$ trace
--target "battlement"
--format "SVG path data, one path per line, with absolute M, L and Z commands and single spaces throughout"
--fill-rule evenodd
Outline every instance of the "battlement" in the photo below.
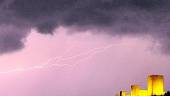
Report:
M 164 79 L 163 75 L 149 75 L 147 81 L 148 82 L 147 86 L 147 90 L 143 90 L 139 88 L 141 87 L 138 85 L 131 85 L 131 90 L 130 94 L 124 93 L 123 94 L 121 93 L 120 96 L 154 96 L 152 95 L 160 96 L 164 95 L 165 91 L 164 90 Z M 123 91 L 121 92 L 126 92 L 127 91 Z

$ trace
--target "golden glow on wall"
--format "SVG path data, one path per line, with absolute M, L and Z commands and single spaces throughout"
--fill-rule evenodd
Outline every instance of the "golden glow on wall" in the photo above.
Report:
M 164 93 L 164 80 L 163 75 L 152 75 L 148 76 L 148 84 L 147 88 L 148 86 L 147 90 L 141 90 L 139 85 L 133 85 L 131 86 L 131 90 L 130 94 L 126 94 L 126 91 L 122 91 L 120 92 L 120 96 L 147 96 L 160 95 L 158 96 L 163 95 L 164 95 L 165 91 Z
M 140 90 L 140 86 L 136 85 L 132 85 L 131 88 L 131 96 L 139 96 Z
M 120 96 L 126 96 L 126 91 L 120 91 Z
M 148 95 L 163 95 L 164 93 L 164 81 L 162 80 L 164 80 L 162 75 L 150 75 L 148 78 Z
M 139 96 L 148 96 L 147 91 L 148 90 L 140 90 Z

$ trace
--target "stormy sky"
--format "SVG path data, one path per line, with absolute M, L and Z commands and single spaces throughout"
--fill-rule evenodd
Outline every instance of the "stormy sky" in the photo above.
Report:
M 60 26 L 69 27 L 73 27 L 73 29 L 82 30 L 97 30 L 96 34 L 101 33 L 109 34 L 113 36 L 118 35 L 122 36 L 123 35 L 139 35 L 137 36 L 145 35 L 149 35 L 157 40 L 157 42 L 161 43 L 163 51 L 169 52 L 168 50 L 170 45 L 169 40 L 169 25 L 170 15 L 169 11 L 170 7 L 169 8 L 170 0 L 47 0 L 1 0 L 0 5 L 0 28 L 1 32 L 0 47 L 0 53 L 5 53 L 15 51 L 20 49 L 24 47 L 23 39 L 30 33 L 30 29 L 35 28 L 39 32 L 45 34 L 54 34 L 54 29 Z
M 0 0 L 0 84 L 4 85 L 4 88 L 0 88 L 0 95 L 7 96 L 28 96 L 89 96 L 112 96 L 123 88 L 128 89 L 131 83 L 137 82 L 141 84 L 141 86 L 145 88 L 145 80 L 148 74 L 164 74 L 166 77 L 166 83 L 170 78 L 168 77 L 170 65 L 168 66 L 170 50 L 170 1 L 168 0 Z M 53 60 L 46 65 L 40 65 L 52 58 Z M 59 65 L 52 66 L 55 62 Z M 170 88 L 170 86 L 166 86 L 166 88 Z

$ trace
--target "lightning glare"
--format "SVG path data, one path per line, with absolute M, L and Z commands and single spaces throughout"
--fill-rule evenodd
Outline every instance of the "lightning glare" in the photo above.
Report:
M 26 67 L 21 67 L 5 71 L 0 71 L 0 74 L 10 73 L 17 72 L 21 72 L 34 70 L 47 68 L 54 67 L 60 68 L 63 67 L 67 66 L 68 67 L 73 67 L 77 65 L 78 63 L 78 62 L 83 61 L 95 55 L 95 54 L 103 52 L 108 49 L 113 47 L 114 46 L 116 45 L 114 44 L 109 44 L 103 47 L 95 48 L 89 50 L 85 52 L 80 53 L 72 56 L 66 57 L 65 56 L 66 54 L 70 52 L 72 48 L 69 49 L 65 51 L 64 55 L 63 55 L 59 57 L 57 56 L 49 59 L 44 63 L 40 65 L 36 65 L 31 67 L 24 68 Z M 72 59 L 76 59 L 77 62 L 76 63 L 72 64 L 69 64 L 63 63 L 61 62 L 65 62 L 69 60 L 74 60 Z

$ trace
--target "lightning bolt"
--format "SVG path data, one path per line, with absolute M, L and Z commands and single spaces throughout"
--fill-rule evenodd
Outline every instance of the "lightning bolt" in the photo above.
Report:
M 31 67 L 24 68 L 24 67 L 17 68 L 5 71 L 0 71 L 0 74 L 9 73 L 17 72 L 21 72 L 33 70 L 42 69 L 52 67 L 58 67 L 56 68 L 61 67 L 67 66 L 70 67 L 68 66 L 72 67 L 76 66 L 78 63 L 71 64 L 59 63 L 62 62 L 75 59 L 77 60 L 77 62 L 83 61 L 95 55 L 95 54 L 103 52 L 108 49 L 113 47 L 114 46 L 116 45 L 114 44 L 110 44 L 103 47 L 95 48 L 94 48 L 82 53 L 67 57 L 65 57 L 65 54 L 69 53 L 72 49 L 72 48 L 69 49 L 65 51 L 64 55 L 63 55 L 60 57 L 57 56 L 49 59 L 48 58 L 47 62 L 44 63 L 40 65 L 36 65 Z

